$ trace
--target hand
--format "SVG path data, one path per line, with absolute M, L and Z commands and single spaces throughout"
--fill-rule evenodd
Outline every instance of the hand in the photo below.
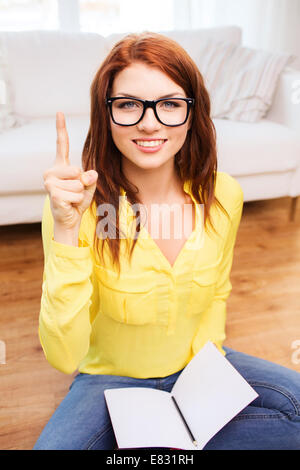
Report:
M 56 158 L 54 166 L 46 170 L 43 175 L 44 181 L 44 186 L 49 195 L 50 199 L 51 209 L 55 225 L 67 231 L 71 231 L 79 228 L 82 216 L 86 209 L 90 206 L 96 187 L 98 177 L 98 173 L 93 170 L 85 172 L 79 167 L 71 166 L 69 159 L 69 139 L 66 127 L 65 118 L 63 113 L 57 111 L 56 116 L 57 144 L 56 151 Z

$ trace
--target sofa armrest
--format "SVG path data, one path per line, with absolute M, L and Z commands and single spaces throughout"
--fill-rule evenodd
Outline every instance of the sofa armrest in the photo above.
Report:
M 300 132 L 300 70 L 296 70 L 289 67 L 286 67 L 280 76 L 274 96 L 272 105 L 266 117 L 266 119 L 285 125 L 290 128 Z

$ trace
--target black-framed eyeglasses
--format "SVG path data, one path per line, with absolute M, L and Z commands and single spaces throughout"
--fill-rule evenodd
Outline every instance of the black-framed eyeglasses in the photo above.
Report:
M 175 127 L 183 125 L 187 121 L 191 107 L 194 105 L 195 99 L 193 98 L 165 98 L 151 101 L 128 97 L 111 97 L 105 99 L 105 103 L 109 108 L 112 119 L 114 123 L 123 126 L 132 126 L 138 124 L 143 118 L 147 109 L 148 108 L 152 108 L 156 118 L 161 124 L 171 127 Z

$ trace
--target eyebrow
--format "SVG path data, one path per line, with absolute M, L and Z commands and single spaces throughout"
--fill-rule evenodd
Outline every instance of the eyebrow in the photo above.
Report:
M 175 92 L 177 93 L 173 93 L 162 96 L 157 99 L 161 99 L 174 97 L 179 95 L 183 96 L 184 95 L 180 92 Z M 130 97 L 139 99 L 143 99 L 134 95 L 120 92 L 121 93 L 116 94 L 116 96 L 120 96 L 121 95 L 126 97 Z

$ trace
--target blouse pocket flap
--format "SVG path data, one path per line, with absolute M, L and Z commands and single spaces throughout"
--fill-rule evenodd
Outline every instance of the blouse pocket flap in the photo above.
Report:
M 205 269 L 200 271 L 196 271 L 194 272 L 193 281 L 197 284 L 201 286 L 208 286 L 216 283 L 218 275 L 218 265 L 217 265 Z
M 100 283 L 106 287 L 114 291 L 124 293 L 144 293 L 148 292 L 155 287 L 155 283 L 153 279 L 153 274 L 152 277 L 148 276 L 138 276 L 121 275 L 120 277 L 113 271 L 107 269 L 101 266 L 97 265 L 96 268 L 97 275 Z
M 125 275 L 118 277 L 117 273 L 97 265 L 96 270 L 100 286 L 100 297 L 102 313 L 118 322 L 125 324 L 138 325 L 155 324 L 157 319 L 156 312 L 156 301 L 157 289 L 155 289 L 155 281 L 148 276 L 132 277 Z

